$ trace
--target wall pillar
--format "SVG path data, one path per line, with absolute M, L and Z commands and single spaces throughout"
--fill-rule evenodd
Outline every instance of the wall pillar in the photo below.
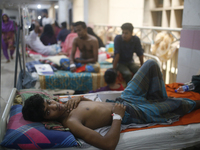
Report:
M 70 0 L 59 0 L 58 3 L 59 8 L 58 9 L 58 23 L 60 24 L 65 21 L 68 22 L 68 1 Z

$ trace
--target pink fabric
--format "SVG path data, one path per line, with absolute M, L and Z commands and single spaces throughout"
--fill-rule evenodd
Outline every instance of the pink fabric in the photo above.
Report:
M 55 29 L 55 35 L 57 39 L 58 34 L 61 30 L 62 29 L 56 26 Z
M 28 52 L 29 56 L 30 54 L 37 55 L 41 55 L 43 57 L 47 57 L 49 56 L 38 53 L 33 50 L 29 49 Z
M 7 129 L 16 129 L 22 126 L 23 125 L 29 124 L 32 122 L 24 120 L 22 114 L 23 113 L 19 113 L 11 117 L 9 122 L 7 126 Z
M 64 43 L 61 44 L 62 48 L 62 52 L 66 53 L 67 56 L 70 57 L 72 49 L 72 46 L 74 38 L 76 38 L 78 36 L 77 33 L 70 33 L 67 37 Z M 80 57 L 80 50 L 77 48 L 75 55 L 75 58 Z

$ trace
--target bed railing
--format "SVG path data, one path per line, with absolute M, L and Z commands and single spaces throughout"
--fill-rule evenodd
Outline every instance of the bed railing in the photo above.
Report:
M 16 88 L 13 88 L 10 95 L 4 110 L 0 121 L 0 143 L 1 143 L 5 135 L 6 131 L 7 124 L 9 117 L 10 109 L 16 94 Z
M 166 32 L 174 37 L 174 39 L 173 43 L 179 41 L 180 41 L 180 34 L 181 28 L 173 28 L 153 27 L 134 27 L 134 34 L 141 38 L 140 39 L 145 52 L 145 55 L 152 54 L 151 51 L 151 45 L 154 44 L 154 41 L 157 34 L 162 31 L 166 31 Z M 179 46 L 178 45 L 177 49 L 174 54 L 170 59 L 165 62 L 161 62 L 161 69 L 163 74 L 163 78 L 166 84 L 176 82 L 176 78 L 178 70 L 178 64 L 177 66 L 178 58 L 178 50 Z M 121 30 L 120 26 L 110 25 L 94 25 L 94 31 L 96 32 L 98 36 L 100 36 L 104 43 L 108 43 L 109 41 L 113 41 L 116 35 L 121 34 Z

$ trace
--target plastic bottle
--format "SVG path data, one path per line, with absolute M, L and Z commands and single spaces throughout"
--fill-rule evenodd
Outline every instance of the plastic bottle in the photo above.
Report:
M 183 92 L 194 90 L 195 88 L 194 84 L 191 82 L 189 83 L 187 83 L 182 86 L 181 86 L 174 91 L 177 93 L 185 93 Z

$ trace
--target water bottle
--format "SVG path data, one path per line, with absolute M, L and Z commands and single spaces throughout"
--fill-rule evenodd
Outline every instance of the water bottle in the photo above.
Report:
M 181 86 L 174 91 L 177 93 L 185 93 L 183 92 L 194 90 L 195 88 L 194 84 L 191 82 L 190 83 L 186 83 L 182 86 Z

